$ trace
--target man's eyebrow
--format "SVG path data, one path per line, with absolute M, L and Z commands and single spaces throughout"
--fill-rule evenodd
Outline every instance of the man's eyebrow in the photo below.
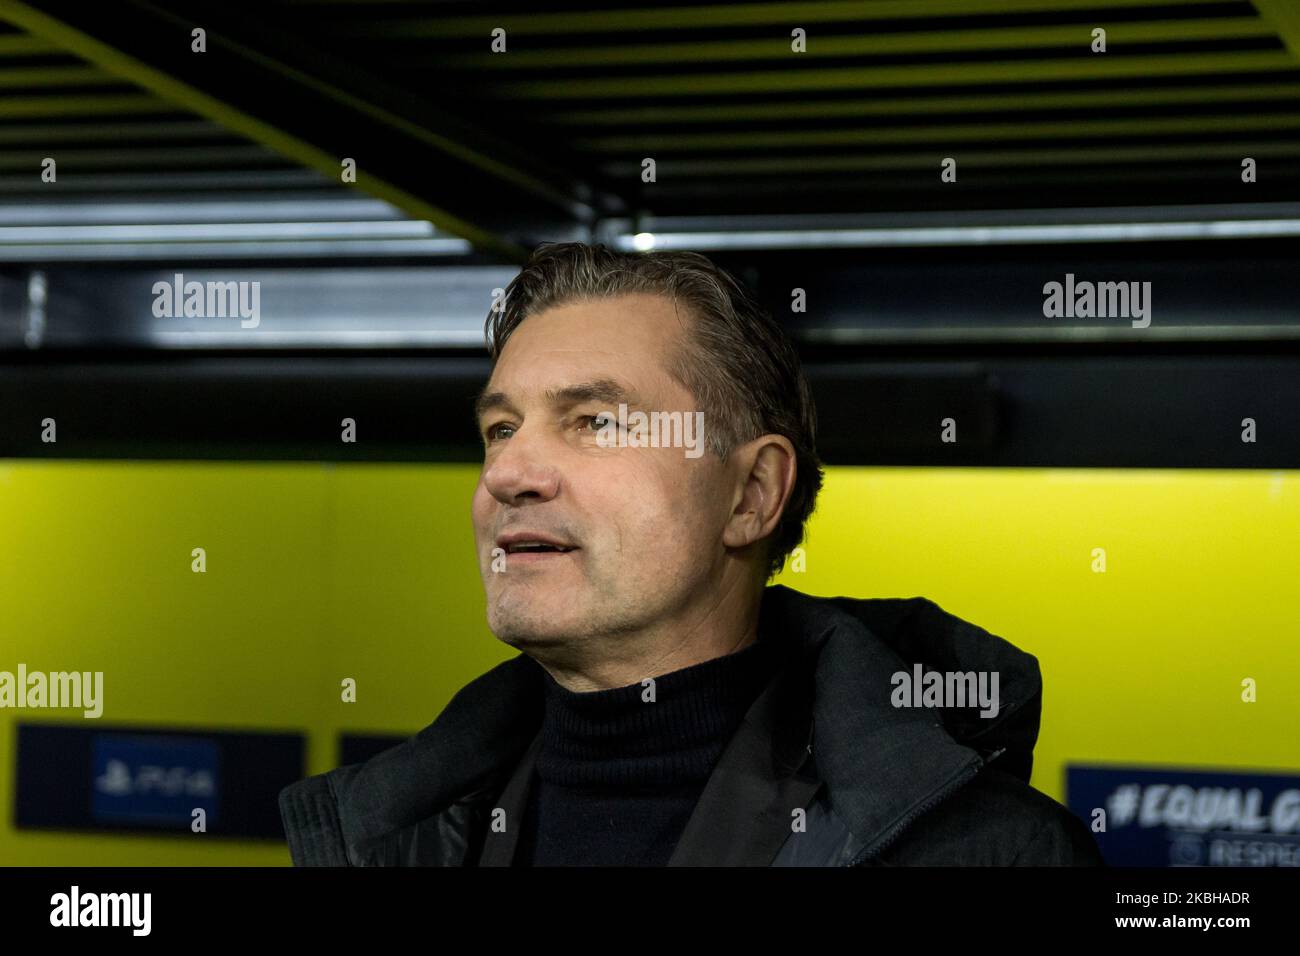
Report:
M 562 407 L 588 402 L 600 402 L 610 406 L 624 403 L 630 406 L 640 404 L 636 394 L 612 378 L 601 378 L 556 389 L 546 390 L 545 397 L 549 404 Z M 475 400 L 475 412 L 478 419 L 493 409 L 515 410 L 514 405 L 506 393 L 499 391 L 484 392 Z
M 500 409 L 514 410 L 513 404 L 505 393 L 500 391 L 482 391 L 475 401 L 474 407 L 476 419 L 480 419 L 491 410 Z

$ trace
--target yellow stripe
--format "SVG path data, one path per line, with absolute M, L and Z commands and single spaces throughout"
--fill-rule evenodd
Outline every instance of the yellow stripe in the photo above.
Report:
M 9 35 L 0 35 L 0 56 L 38 54 L 57 52 L 58 48 L 45 39 L 24 34 L 13 34 Z
M 507 70 L 533 69 L 544 67 L 585 67 L 664 63 L 690 63 L 787 58 L 793 56 L 789 35 L 764 39 L 644 45 L 609 44 L 593 47 L 536 50 L 516 48 L 501 56 L 485 48 L 472 53 L 436 57 L 438 67 Z M 810 36 L 806 55 L 813 58 L 828 57 L 915 54 L 1065 47 L 1090 48 L 1093 23 L 1066 26 L 1003 28 L 848 36 Z M 1117 23 L 1107 26 L 1108 47 L 1117 52 L 1123 44 L 1210 39 L 1221 40 L 1274 36 L 1273 28 L 1257 17 Z
M 194 146 L 123 150 L 119 149 L 54 149 L 35 152 L 17 152 L 9 150 L 0 155 L 0 169 L 25 169 L 39 170 L 42 159 L 49 155 L 57 161 L 60 172 L 107 168 L 190 166 L 198 164 L 205 166 L 237 166 L 253 162 L 265 165 L 269 159 L 279 159 L 259 145 L 251 144 L 243 146 Z
M 79 66 L 62 66 L 7 68 L 0 68 L 0 88 L 11 87 L 35 87 L 39 88 L 59 86 L 104 85 L 117 85 L 119 80 L 94 67 Z
M 1253 0 L 1255 7 L 1263 18 L 1276 30 L 1287 47 L 1295 57 L 1300 57 L 1300 5 L 1294 0 Z
M 565 99 L 781 92 L 969 84 L 1132 78 L 1244 72 L 1277 72 L 1297 69 L 1298 64 L 1286 51 L 1254 51 L 1246 52 L 1128 57 L 1097 55 L 1077 58 L 1006 61 L 991 63 L 935 64 L 805 70 L 788 70 L 676 76 L 641 76 L 504 83 L 493 87 L 498 94 L 523 98 Z
M 494 14 L 489 16 L 380 19 L 370 13 L 368 22 L 358 20 L 341 25 L 338 29 L 350 36 L 428 37 L 479 37 L 486 43 L 493 28 L 505 28 L 508 35 L 542 35 L 751 26 L 780 26 L 786 28 L 816 23 L 959 16 L 1116 9 L 1139 7 L 1186 7 L 1216 3 L 1221 0 L 873 0 L 833 0 L 829 2 L 760 3 L 630 10 L 598 10 L 544 14 Z
M 10 0 L 0 0 L 0 18 L 31 32 L 44 36 L 59 46 L 192 111 L 262 144 L 301 165 L 312 168 L 337 181 L 341 170 L 340 157 L 329 153 L 300 138 L 284 132 L 211 96 L 25 4 Z M 411 215 L 484 248 L 495 250 L 517 261 L 526 260 L 526 251 L 386 181 L 370 175 L 361 163 L 358 168 L 356 188 L 391 203 Z
M 549 125 L 607 126 L 633 126 L 651 123 L 706 123 L 730 120 L 764 120 L 950 113 L 989 112 L 1077 108 L 1281 100 L 1300 100 L 1300 84 L 1257 85 L 1084 91 L 860 99 L 851 101 L 803 102 L 777 102 L 752 104 L 656 106 L 610 109 L 570 110 L 539 114 L 539 119 Z
M 177 115 L 175 108 L 154 96 L 147 94 L 100 95 L 91 94 L 21 97 L 6 97 L 0 100 L 0 118 L 69 116 L 67 115 L 113 115 L 155 113 Z
M 0 125 L 0 143 L 16 143 L 44 147 L 52 143 L 66 142 L 76 145 L 95 141 L 120 143 L 124 137 L 131 135 L 132 127 L 123 124 L 119 117 L 114 122 L 100 123 Z M 134 127 L 152 138 L 165 137 L 169 140 L 230 140 L 230 134 L 220 127 L 199 119 L 186 119 L 177 121 L 150 122 Z
M 863 144 L 949 142 L 961 140 L 989 141 L 1049 137 L 1139 135 L 1162 133 L 1189 133 L 1291 129 L 1300 128 L 1300 114 L 1275 114 L 1253 116 L 1143 117 L 1066 121 L 960 124 L 948 126 L 904 127 L 845 130 L 803 130 L 665 135 L 612 136 L 577 140 L 574 144 L 578 149 L 605 151 L 703 151 L 720 149 Z
M 933 168 L 938 183 L 939 162 L 946 154 L 956 157 L 959 170 L 971 167 L 1028 166 L 1157 161 L 1161 160 L 1230 159 L 1265 156 L 1300 156 L 1300 143 L 1256 143 L 1245 144 L 1182 144 L 1126 147 L 1080 147 L 1027 150 L 969 151 L 963 149 L 950 154 L 938 149 L 922 153 L 892 154 L 877 156 L 832 156 L 738 157 L 714 160 L 663 161 L 657 166 L 661 180 L 698 176 L 729 176 L 739 174 L 805 174 L 813 172 L 851 172 Z M 612 163 L 603 167 L 609 175 L 626 176 L 639 172 L 639 163 Z

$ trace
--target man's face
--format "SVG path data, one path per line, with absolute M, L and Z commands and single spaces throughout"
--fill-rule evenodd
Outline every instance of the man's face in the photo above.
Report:
M 669 622 L 690 604 L 706 601 L 724 562 L 722 534 L 736 492 L 721 461 L 711 453 L 689 458 L 682 447 L 622 447 L 598 440 L 604 414 L 627 402 L 628 412 L 677 411 L 694 418 L 694 396 L 667 374 L 666 363 L 688 341 L 686 321 L 667 297 L 640 294 L 564 304 L 526 318 L 509 338 L 480 401 L 479 429 L 485 444 L 484 464 L 472 503 L 476 542 L 487 599 L 489 626 L 498 638 L 517 647 L 618 655 L 617 642 Z M 568 552 L 516 553 L 516 536 L 571 547 Z

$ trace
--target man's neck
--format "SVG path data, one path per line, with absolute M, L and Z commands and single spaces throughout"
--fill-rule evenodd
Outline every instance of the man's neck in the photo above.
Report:
M 620 634 L 615 638 L 585 642 L 588 647 L 605 652 L 617 647 L 618 655 L 606 653 L 570 660 L 538 655 L 534 657 L 561 687 L 574 692 L 596 691 L 628 686 L 745 649 L 757 639 L 762 584 L 756 594 L 748 587 L 717 588 L 706 605 L 689 609 L 636 634 Z

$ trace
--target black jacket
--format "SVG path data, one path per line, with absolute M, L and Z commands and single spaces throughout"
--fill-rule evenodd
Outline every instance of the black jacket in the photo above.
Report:
M 1040 717 L 1041 683 L 1037 659 L 924 599 L 815 598 L 779 585 L 766 588 L 760 615 L 761 640 L 771 640 L 781 655 L 781 671 L 754 703 L 714 769 L 668 865 L 1104 865 L 1088 828 L 1058 803 L 1028 785 Z M 279 807 L 295 865 L 509 865 L 535 751 L 543 708 L 543 673 L 537 663 L 520 654 L 463 687 L 433 723 L 406 742 L 366 761 L 307 778 L 282 790 Z M 944 709 L 893 706 L 891 676 L 920 662 L 925 671 L 998 672 L 1001 708 L 995 717 L 979 717 L 979 707 Z

